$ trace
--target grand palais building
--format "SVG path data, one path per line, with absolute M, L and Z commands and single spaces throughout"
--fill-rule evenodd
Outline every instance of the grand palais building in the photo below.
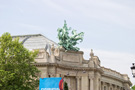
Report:
M 107 68 L 102 66 L 100 63 L 101 63 L 100 59 L 96 56 L 94 55 L 93 50 L 90 50 L 90 58 L 87 60 L 86 61 L 83 57 L 83 52 L 81 51 L 75 52 L 77 51 L 65 51 L 63 48 L 59 47 L 58 49 L 58 44 L 49 39 L 44 36 L 40 34 L 37 34 L 33 35 L 23 35 L 13 36 L 13 38 L 18 37 L 19 37 L 21 42 L 23 43 L 24 47 L 30 50 L 34 50 L 39 49 L 39 53 L 37 58 L 34 60 L 36 61 L 35 66 L 42 72 L 38 73 L 41 78 L 50 77 L 63 77 L 65 82 L 67 82 L 69 90 L 130 90 L 130 86 L 132 85 L 127 74 L 122 74 L 118 72 Z

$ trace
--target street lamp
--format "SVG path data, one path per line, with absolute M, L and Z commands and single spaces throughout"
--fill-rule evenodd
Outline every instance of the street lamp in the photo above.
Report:
M 135 63 L 131 64 L 133 65 L 131 68 L 133 77 L 135 78 Z

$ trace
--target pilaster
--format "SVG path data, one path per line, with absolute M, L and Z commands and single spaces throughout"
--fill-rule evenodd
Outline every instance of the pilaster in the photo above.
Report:
M 88 76 L 83 76 L 82 79 L 81 86 L 82 84 L 81 90 L 88 90 L 89 89 L 88 86 L 89 88 L 88 80 Z
M 99 90 L 101 85 L 100 86 L 101 81 L 100 83 L 100 77 L 101 77 L 100 73 L 96 72 L 95 74 L 94 85 L 94 90 Z
M 101 82 L 101 90 L 104 90 L 104 82 Z
M 90 78 L 90 84 L 89 87 L 90 85 L 90 90 L 94 90 L 94 78 Z
M 94 90 L 94 71 L 90 71 L 89 74 L 89 88 L 90 90 Z
M 77 79 L 77 90 L 81 90 L 81 77 L 78 76 Z

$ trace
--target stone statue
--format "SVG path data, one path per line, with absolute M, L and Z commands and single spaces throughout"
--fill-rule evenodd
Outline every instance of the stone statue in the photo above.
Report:
M 66 21 L 64 21 L 64 25 L 63 28 L 59 28 L 57 29 L 58 33 L 59 44 L 58 42 L 58 44 L 64 48 L 66 50 L 80 51 L 79 50 L 79 48 L 74 46 L 79 43 L 76 41 L 78 41 L 82 42 L 83 40 L 84 33 L 82 32 L 77 34 L 76 30 L 72 30 L 71 33 L 73 35 L 69 36 L 69 31 L 71 30 L 71 26 L 69 29 L 67 26 Z

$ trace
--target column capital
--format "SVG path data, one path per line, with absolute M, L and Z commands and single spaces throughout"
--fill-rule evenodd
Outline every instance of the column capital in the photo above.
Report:
M 94 75 L 89 75 L 89 79 L 94 79 Z

